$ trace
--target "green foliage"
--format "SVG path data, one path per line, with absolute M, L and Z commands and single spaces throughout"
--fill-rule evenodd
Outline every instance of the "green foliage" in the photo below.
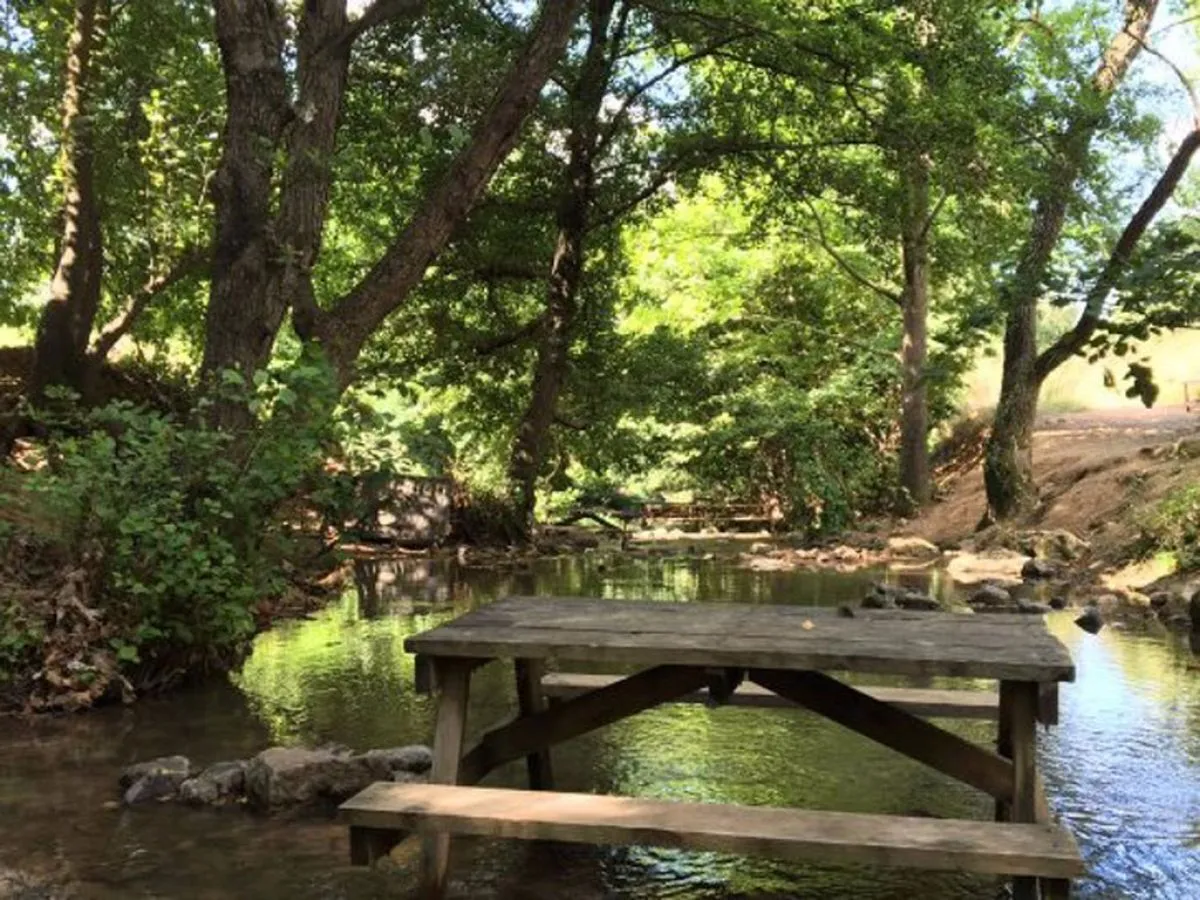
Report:
M 251 433 L 235 434 L 207 427 L 203 402 L 194 419 L 185 420 L 118 400 L 96 409 L 81 409 L 71 398 L 59 395 L 41 419 L 47 431 L 43 464 L 29 473 L 5 477 L 5 502 L 38 510 L 38 516 L 9 522 L 8 542 L 33 539 L 51 546 L 66 570 L 80 572 L 80 602 L 93 608 L 97 625 L 89 639 L 101 642 L 120 671 L 143 672 L 226 664 L 236 658 L 255 628 L 255 607 L 285 590 L 289 575 L 320 536 L 306 520 L 315 505 L 338 515 L 337 495 L 319 467 L 337 427 L 325 416 L 332 388 L 327 370 L 315 364 L 297 364 L 278 379 L 263 378 L 257 390 L 247 391 L 234 373 L 226 378 L 226 389 L 244 397 L 263 418 Z M 29 624 L 8 621 L 2 630 L 6 647 L 28 648 Z M 291 503 L 302 494 L 313 498 L 310 504 Z
M 1189 571 L 1200 569 L 1200 485 L 1191 485 L 1169 496 L 1142 518 L 1139 548 L 1146 557 L 1161 552 L 1168 552 L 1174 555 L 1179 569 Z

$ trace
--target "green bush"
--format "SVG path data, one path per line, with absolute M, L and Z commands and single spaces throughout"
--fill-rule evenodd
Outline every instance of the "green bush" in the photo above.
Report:
M 160 684 L 197 669 L 224 666 L 237 659 L 255 629 L 255 607 L 283 590 L 304 533 L 312 504 L 288 502 L 302 496 L 331 497 L 321 465 L 336 430 L 330 420 L 326 377 L 319 367 L 297 365 L 281 383 L 259 383 L 250 402 L 260 418 L 250 430 L 236 434 L 208 427 L 203 405 L 189 421 L 120 401 L 89 411 L 57 397 L 53 421 L 46 421 L 41 466 L 20 475 L 10 470 L 0 485 L 1 501 L 7 509 L 36 510 L 36 515 L 5 516 L 7 572 L 28 582 L 29 559 L 12 561 L 19 548 L 37 546 L 62 561 L 54 577 L 25 587 L 41 593 L 43 622 L 30 614 L 36 603 L 24 603 L 21 618 L 0 609 L 0 673 L 15 671 L 40 639 L 44 658 L 62 665 L 62 690 L 98 694 L 114 679 L 137 685 Z M 244 391 L 232 376 L 225 388 Z
M 1145 556 L 1164 551 L 1173 554 L 1180 569 L 1186 571 L 1200 569 L 1200 485 L 1192 485 L 1168 497 L 1140 520 L 1140 549 Z

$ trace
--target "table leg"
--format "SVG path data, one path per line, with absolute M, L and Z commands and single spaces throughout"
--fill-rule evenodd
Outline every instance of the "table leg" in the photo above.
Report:
M 433 761 L 429 782 L 436 784 L 456 784 L 458 779 L 465 727 L 471 668 L 470 661 L 450 659 L 437 659 L 430 661 L 435 668 L 436 682 L 440 690 L 433 746 Z M 448 879 L 450 838 L 448 834 L 434 832 L 425 836 L 423 843 L 423 878 L 425 895 L 433 900 L 444 895 Z
M 1013 682 L 1002 682 L 1000 686 L 998 712 L 998 725 L 996 745 L 997 753 L 1007 759 L 1012 760 L 1011 713 L 1012 708 Z M 998 798 L 995 802 L 995 821 L 1003 822 L 1011 820 L 1011 804 Z
M 543 659 L 516 659 L 514 662 L 519 709 L 522 717 L 532 716 L 547 709 L 547 701 L 542 688 L 542 679 L 545 673 L 545 663 Z M 549 746 L 528 755 L 526 761 L 530 788 L 537 790 L 553 790 L 553 779 Z
M 1038 710 L 1038 685 L 1033 682 L 1002 682 L 1001 697 L 1008 695 L 1007 713 L 1008 735 L 1011 744 L 1014 773 L 1014 793 L 1011 811 L 1011 822 L 1032 823 L 1037 821 L 1036 723 Z M 1038 879 L 1024 876 L 1013 879 L 1014 900 L 1038 900 Z

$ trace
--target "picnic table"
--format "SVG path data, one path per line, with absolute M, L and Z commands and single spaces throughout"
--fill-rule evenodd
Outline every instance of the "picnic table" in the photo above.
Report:
M 1016 898 L 1067 897 L 1071 880 L 1084 872 L 1077 848 L 1068 831 L 1052 821 L 1036 767 L 1036 725 L 1057 723 L 1057 685 L 1075 678 L 1071 657 L 1039 616 L 749 605 L 510 597 L 406 640 L 406 649 L 417 654 L 418 689 L 438 693 L 430 784 L 374 784 L 342 806 L 342 816 L 351 826 L 351 861 L 367 864 L 390 850 L 407 832 L 418 831 L 424 839 L 424 881 L 427 895 L 440 898 L 447 887 L 450 833 L 610 844 L 649 844 L 827 862 L 848 862 L 987 873 L 1013 877 Z M 965 821 L 554 793 L 551 747 L 663 703 L 697 701 L 764 706 L 801 706 L 995 798 L 995 821 Z M 512 719 L 465 744 L 468 693 L 473 671 L 494 660 L 513 660 L 518 708 Z M 997 692 L 855 687 L 830 672 L 995 680 Z M 996 748 L 980 746 L 926 719 L 949 714 L 997 720 Z M 525 757 L 530 791 L 474 787 L 491 771 Z M 633 674 L 597 675 L 547 671 L 547 662 L 615 666 Z

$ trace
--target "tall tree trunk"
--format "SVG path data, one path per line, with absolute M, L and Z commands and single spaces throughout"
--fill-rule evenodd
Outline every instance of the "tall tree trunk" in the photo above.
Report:
M 919 507 L 928 502 L 931 494 L 928 443 L 929 416 L 928 405 L 928 388 L 925 369 L 928 348 L 927 327 L 930 282 L 929 249 L 930 220 L 929 173 L 923 159 L 919 156 L 907 165 L 902 175 L 905 183 L 905 217 L 902 242 L 904 289 L 902 301 L 903 322 L 900 481 L 912 506 Z
M 568 372 L 570 347 L 577 310 L 577 298 L 584 270 L 586 238 L 595 177 L 594 167 L 600 132 L 599 116 L 611 73 L 609 29 L 616 0 L 591 0 L 589 7 L 589 42 L 578 78 L 571 92 L 571 118 L 568 146 L 569 154 L 556 216 L 557 238 L 547 283 L 546 310 L 542 323 L 530 398 L 517 429 L 508 469 L 511 501 L 523 533 L 527 535 L 533 523 L 537 477 L 544 462 L 559 397 Z
M 1015 272 L 1000 294 L 1006 313 L 1002 386 L 993 427 L 985 455 L 984 472 L 988 506 L 985 521 L 1013 518 L 1031 512 L 1036 500 L 1032 458 L 1032 436 L 1040 388 L 1046 374 L 1039 372 L 1036 338 L 1039 302 L 1049 264 L 1060 239 L 1068 205 L 1089 155 L 1091 142 L 1103 118 L 1109 101 L 1145 43 L 1159 0 L 1126 0 L 1123 27 L 1111 40 L 1055 151 L 1045 182 L 1047 186 L 1035 205 L 1032 223 Z
M 104 28 L 106 16 L 106 0 L 77 0 L 68 50 L 62 109 L 62 144 L 61 163 L 64 185 L 61 244 L 57 264 L 51 283 L 50 298 L 41 315 L 36 333 L 34 361 L 27 393 L 36 401 L 41 399 L 49 386 L 62 385 L 82 391 L 85 385 L 87 351 L 92 327 L 100 305 L 104 256 L 100 214 L 95 178 L 94 132 L 88 107 L 94 56 Z
M 227 114 L 222 141 L 222 156 L 212 182 L 215 223 L 209 302 L 206 309 L 205 340 L 201 374 L 206 380 L 229 368 L 237 372 L 248 382 L 268 359 L 287 304 L 271 287 L 280 257 L 273 241 L 272 193 L 275 157 L 291 114 L 284 63 L 285 24 L 276 0 L 216 0 L 216 29 L 225 78 Z M 242 404 L 222 402 L 213 407 L 216 423 L 227 428 L 246 424 L 250 412 Z

